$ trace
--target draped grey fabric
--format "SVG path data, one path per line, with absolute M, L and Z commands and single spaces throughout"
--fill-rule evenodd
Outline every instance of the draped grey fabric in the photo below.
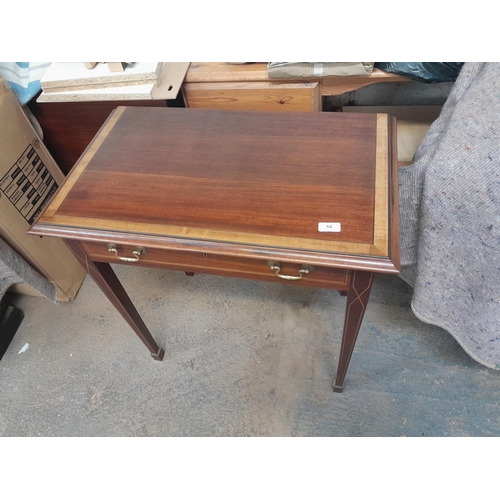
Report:
M 46 297 L 54 302 L 57 302 L 56 291 L 54 285 L 37 272 L 2 239 L 0 237 L 0 300 L 12 285 L 20 283 L 26 283 Z
M 402 278 L 413 286 L 412 309 L 419 319 L 447 330 L 473 359 L 490 368 L 500 369 L 500 63 L 465 63 L 438 119 L 433 123 L 414 156 L 412 165 L 399 169 Z

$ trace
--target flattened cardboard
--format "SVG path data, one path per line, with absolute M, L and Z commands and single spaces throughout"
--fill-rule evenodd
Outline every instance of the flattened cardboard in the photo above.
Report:
M 73 301 L 86 275 L 85 271 L 62 240 L 51 238 L 39 238 L 27 234 L 28 229 L 62 182 L 64 176 L 47 150 L 23 111 L 16 97 L 9 88 L 5 80 L 0 77 L 0 136 L 2 140 L 0 147 L 0 236 L 34 268 L 56 286 L 58 301 Z

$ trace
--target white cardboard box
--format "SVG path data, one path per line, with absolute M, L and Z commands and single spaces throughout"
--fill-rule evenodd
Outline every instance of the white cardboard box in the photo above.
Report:
M 15 95 L 10 89 L 4 79 L 0 78 L 0 236 L 33 267 L 49 280 L 56 288 L 58 301 L 73 301 L 85 278 L 86 272 L 62 240 L 51 238 L 28 235 L 27 231 L 45 205 L 54 194 L 63 180 L 64 176 L 30 123 Z

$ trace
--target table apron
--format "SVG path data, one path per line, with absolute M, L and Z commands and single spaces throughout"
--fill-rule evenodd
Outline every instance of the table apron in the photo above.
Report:
M 293 284 L 318 288 L 324 288 L 340 290 L 348 290 L 350 282 L 352 271 L 338 268 L 319 266 L 309 266 L 314 268 L 307 274 L 303 274 L 301 280 L 288 280 L 281 278 L 270 268 L 269 261 L 274 260 L 280 264 L 280 274 L 296 277 L 300 276 L 301 262 L 293 263 L 281 262 L 277 259 L 268 258 L 264 259 L 232 257 L 211 253 L 160 249 L 156 248 L 146 249 L 144 253 L 140 254 L 136 262 L 128 262 L 120 260 L 119 257 L 134 259 L 138 257 L 132 253 L 141 246 L 116 244 L 118 255 L 109 251 L 107 244 L 98 242 L 80 241 L 90 259 L 96 262 L 158 268 L 188 272 L 268 281 L 272 282 Z

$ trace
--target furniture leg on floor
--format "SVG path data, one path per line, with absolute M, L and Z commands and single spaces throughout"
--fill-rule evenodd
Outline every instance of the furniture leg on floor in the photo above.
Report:
M 159 347 L 143 321 L 128 295 L 109 264 L 100 262 L 95 262 L 91 260 L 78 242 L 71 240 L 64 240 L 73 253 L 106 296 L 115 307 L 148 349 L 155 360 L 161 361 L 164 356 L 164 350 Z
M 338 367 L 333 390 L 340 393 L 343 389 L 343 385 L 345 377 L 356 341 L 370 295 L 373 281 L 374 273 L 370 272 L 354 271 L 348 293 L 346 307 L 345 319 Z

